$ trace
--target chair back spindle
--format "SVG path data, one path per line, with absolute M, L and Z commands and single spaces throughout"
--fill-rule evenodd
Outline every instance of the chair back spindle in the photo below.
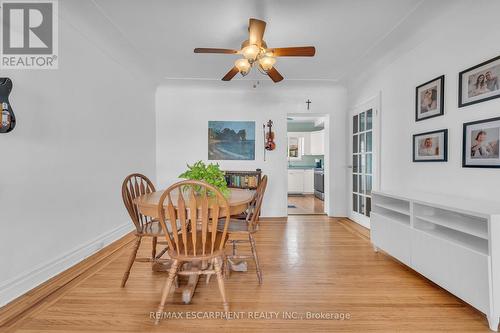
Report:
M 261 180 L 256 190 L 255 196 L 249 207 L 249 212 L 246 219 L 249 224 L 249 230 L 254 231 L 257 227 L 259 220 L 261 208 L 266 188 L 267 188 L 267 183 L 268 179 L 267 175 L 264 175 Z
M 190 257 L 208 257 L 219 251 L 223 250 L 228 237 L 227 231 L 230 219 L 229 205 L 227 200 L 218 189 L 204 182 L 191 180 L 175 183 L 163 192 L 158 205 L 158 211 L 159 221 L 165 234 L 169 249 L 169 255 L 174 258 L 179 257 L 186 259 Z M 223 231 L 217 231 L 217 225 L 220 216 L 224 216 L 225 225 Z
M 153 184 L 147 177 L 143 175 L 138 173 L 134 173 L 126 177 L 122 185 L 122 197 L 127 210 L 138 232 L 140 233 L 144 231 L 143 228 L 146 224 L 152 221 L 151 218 L 141 214 L 137 206 L 133 201 L 135 198 L 145 194 L 155 192 L 155 188 Z

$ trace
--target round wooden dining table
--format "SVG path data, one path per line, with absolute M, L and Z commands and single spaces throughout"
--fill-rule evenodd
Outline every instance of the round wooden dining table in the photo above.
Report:
M 237 215 L 245 212 L 249 204 L 255 196 L 255 190 L 231 188 L 229 197 L 227 198 L 230 209 L 230 215 Z M 158 218 L 158 207 L 159 201 L 164 191 L 162 190 L 140 196 L 134 199 L 134 203 L 138 206 L 139 211 L 144 215 L 154 218 Z M 171 193 L 172 205 L 177 206 L 177 191 Z M 169 201 L 164 201 L 165 208 Z M 221 215 L 226 213 L 224 212 L 221 211 Z M 186 203 L 189 208 L 189 204 L 186 201 Z
M 230 188 L 230 194 L 227 199 L 228 200 L 230 215 L 237 215 L 245 212 L 255 195 L 255 190 Z M 138 206 L 139 211 L 144 215 L 154 218 L 158 218 L 158 203 L 165 190 L 161 190 L 140 196 L 134 199 L 134 203 Z M 183 290 L 183 300 L 186 304 L 190 303 L 199 279 L 199 275 L 190 275 L 187 285 Z M 153 271 L 159 272 L 163 271 L 167 271 L 170 266 L 169 264 L 154 263 L 153 267 Z M 189 263 L 187 269 L 198 269 L 204 264 L 195 262 L 196 263 Z M 177 193 L 172 192 L 171 195 L 172 203 L 175 207 L 177 204 Z M 224 217 L 226 214 L 226 210 L 221 210 L 220 217 Z M 166 200 L 164 204 L 165 209 L 169 201 Z M 186 201 L 187 207 L 189 207 L 189 203 Z

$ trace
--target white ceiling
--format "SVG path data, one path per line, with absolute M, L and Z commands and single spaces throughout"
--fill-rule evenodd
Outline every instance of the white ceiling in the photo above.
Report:
M 423 0 L 275 0 L 271 1 L 257 0 L 190 0 L 176 1 L 154 0 L 91 0 L 98 14 L 106 18 L 110 26 L 117 30 L 138 56 L 151 70 L 157 81 L 168 78 L 220 79 L 232 66 L 237 56 L 231 55 L 193 54 L 193 48 L 201 47 L 239 48 L 240 43 L 247 38 L 248 18 L 255 17 L 267 21 L 265 39 L 270 47 L 314 45 L 317 49 L 315 58 L 279 58 L 276 67 L 287 80 L 341 80 L 349 76 L 358 63 L 366 63 L 366 59 L 375 56 L 369 53 L 375 49 L 413 13 L 422 6 Z M 423 17 L 419 24 L 426 23 Z

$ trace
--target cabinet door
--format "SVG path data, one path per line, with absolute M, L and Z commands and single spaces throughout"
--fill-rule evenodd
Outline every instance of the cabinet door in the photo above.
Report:
M 311 133 L 307 132 L 303 132 L 305 133 L 301 133 L 301 135 L 303 138 L 303 155 L 312 155 L 311 150 Z
M 316 132 L 311 132 L 310 137 L 310 151 L 311 155 L 316 155 L 318 150 L 318 136 Z
M 415 229 L 413 236 L 412 243 L 412 265 L 415 270 L 434 282 L 462 299 L 484 313 L 489 313 L 489 257 L 485 255 L 466 248 L 465 247 Z
M 410 227 L 399 222 L 394 221 L 384 216 L 372 212 L 371 217 L 371 239 L 372 243 L 400 261 L 407 265 L 410 265 L 411 251 L 411 232 Z
M 324 131 L 319 131 L 315 132 L 311 132 L 310 139 L 311 137 L 311 145 L 310 143 L 311 151 L 311 155 L 324 155 Z
M 302 170 L 289 170 L 288 173 L 288 192 L 291 193 L 303 193 L 304 189 L 304 171 Z
M 325 134 L 324 130 L 323 130 L 319 132 L 319 155 L 324 155 L 325 151 L 324 146 L 325 146 L 324 141 L 325 143 Z
M 304 171 L 304 193 L 314 193 L 314 172 L 312 169 L 308 169 Z

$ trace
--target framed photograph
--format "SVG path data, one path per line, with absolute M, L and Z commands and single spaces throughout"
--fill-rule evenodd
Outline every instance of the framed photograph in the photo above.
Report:
M 460 72 L 459 77 L 459 107 L 462 107 L 482 102 L 500 97 L 499 77 L 500 75 L 500 56 L 499 56 Z
M 413 135 L 413 162 L 443 162 L 447 161 L 448 139 L 448 129 L 443 129 L 430 132 L 422 133 Z
M 255 121 L 208 121 L 208 160 L 255 160 Z
M 445 79 L 444 75 L 439 77 L 432 80 L 421 85 L 416 88 L 416 99 L 415 120 L 419 121 L 430 118 L 439 116 L 444 115 L 444 83 Z
M 488 168 L 500 168 L 499 139 L 500 141 L 500 117 L 488 119 L 463 124 L 463 147 L 462 166 L 465 167 Z

